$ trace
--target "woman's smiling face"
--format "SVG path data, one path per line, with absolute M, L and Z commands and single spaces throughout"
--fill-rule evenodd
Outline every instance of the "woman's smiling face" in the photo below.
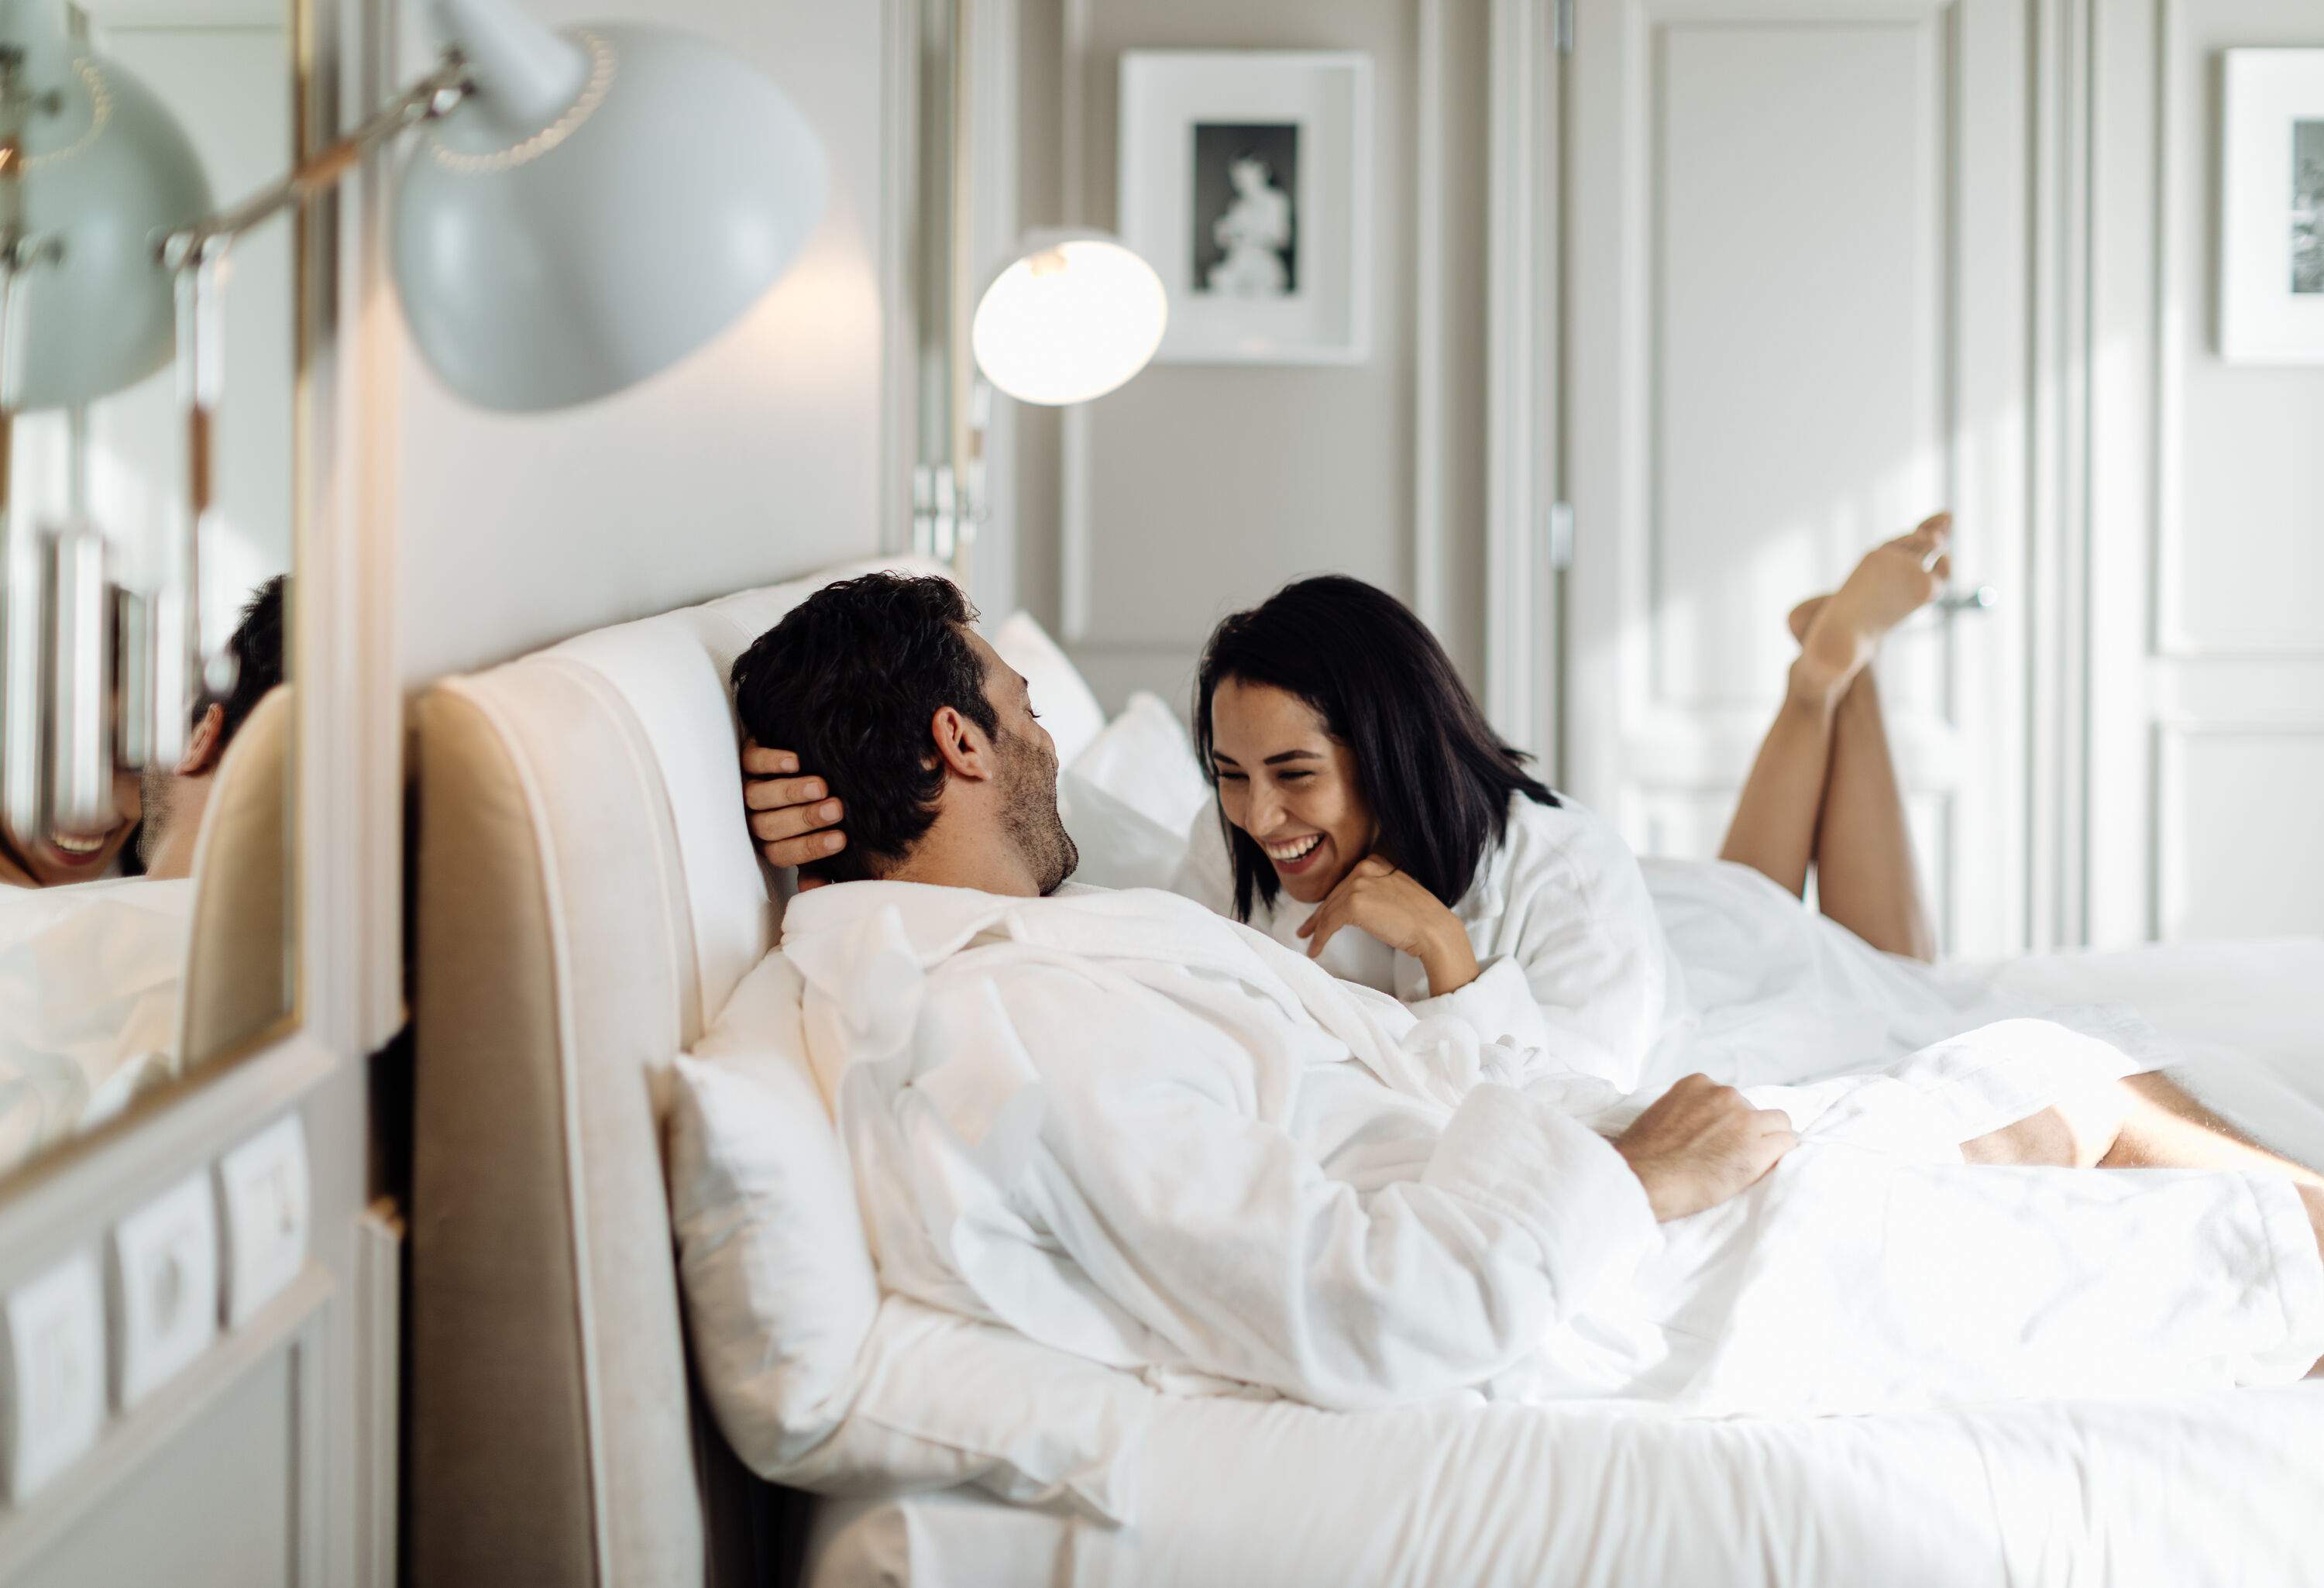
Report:
M 1330 734 L 1321 716 L 1305 701 L 1284 690 L 1229 677 L 1219 683 L 1212 697 L 1213 757 L 1220 806 L 1227 820 L 1261 845 L 1285 893 L 1304 903 L 1318 903 L 1372 847 L 1378 835 L 1373 817 L 1357 785 L 1353 755 Z
M 142 799 L 140 781 L 134 773 L 116 773 L 114 780 L 115 801 L 113 825 L 94 833 L 51 831 L 32 840 L 12 854 L 9 847 L 0 845 L 0 884 L 39 887 L 67 885 L 103 876 L 126 844 L 140 817 Z

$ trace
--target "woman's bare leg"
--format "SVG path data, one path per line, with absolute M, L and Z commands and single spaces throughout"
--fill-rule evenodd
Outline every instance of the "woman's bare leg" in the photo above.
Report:
M 2150 1073 L 2098 1086 L 1962 1145 L 1963 1159 L 1970 1163 L 2116 1169 L 2165 1168 L 2279 1174 L 2302 1186 L 2324 1191 L 2324 1174 L 2267 1150 L 2250 1140 L 2160 1074 Z
M 2183 1168 L 2235 1171 L 2263 1170 L 2284 1175 L 2304 1185 L 2324 1190 L 2324 1174 L 2272 1152 L 2250 1140 L 2159 1072 L 2129 1076 L 2121 1083 L 2133 1098 L 2113 1147 L 2100 1163 L 2105 1168 Z
M 1937 954 L 1936 933 L 1924 904 L 1901 786 L 1886 732 L 1875 668 L 1868 667 L 1854 679 L 1833 715 L 1830 762 L 1813 855 L 1819 909 L 1874 946 L 1891 953 L 1933 963 Z M 1794 631 L 1801 633 L 1822 601 L 1805 602 L 1792 614 Z
M 1836 714 L 1845 685 L 1836 689 L 1831 676 L 1803 657 L 1793 664 L 1786 697 L 1758 751 L 1720 850 L 1720 858 L 1752 867 L 1803 898 L 1822 813 Z
M 1749 865 L 1803 897 L 1810 865 L 1816 863 L 1822 909 L 1883 948 L 1932 957 L 1934 946 L 1919 898 L 1899 791 L 1867 668 L 1886 632 L 1928 600 L 1943 583 L 1950 515 L 1940 514 L 1868 555 L 1837 593 L 1794 610 L 1803 652 L 1793 665 L 1785 699 L 1755 760 L 1720 852 L 1721 858 Z M 1843 917 L 1824 896 L 1832 862 L 1839 863 Z

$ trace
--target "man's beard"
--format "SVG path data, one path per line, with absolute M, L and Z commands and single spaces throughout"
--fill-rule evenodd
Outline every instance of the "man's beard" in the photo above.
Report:
M 161 770 L 149 769 L 141 775 L 142 818 L 136 839 L 139 862 L 148 867 L 174 814 L 172 796 L 174 792 L 172 773 Z
M 1005 752 L 1002 789 L 1005 830 L 1035 876 L 1040 894 L 1048 895 L 1070 875 L 1078 863 L 1078 853 L 1058 814 L 1056 798 L 1058 771 L 1053 749 L 1046 752 L 1037 742 L 1003 732 L 996 734 Z

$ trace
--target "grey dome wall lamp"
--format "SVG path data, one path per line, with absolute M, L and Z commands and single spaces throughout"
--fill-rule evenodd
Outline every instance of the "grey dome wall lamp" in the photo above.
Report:
M 14 690 L 4 688 L 10 793 L 0 817 L 20 833 L 80 820 L 99 756 L 127 770 L 176 760 L 205 674 L 196 616 L 200 542 L 212 512 L 208 442 L 217 395 L 217 278 L 236 237 L 337 185 L 368 152 L 420 127 L 398 170 L 388 217 L 391 269 L 410 336 L 429 367 L 460 398 L 485 409 L 528 412 L 591 402 L 659 373 L 717 336 L 766 294 L 792 265 L 824 211 L 828 181 L 822 149 L 807 120 L 775 86 L 712 44 L 670 30 L 618 23 L 552 32 L 507 0 L 434 0 L 430 18 L 447 48 L 438 68 L 270 188 L 226 211 L 150 232 L 144 264 L 173 303 L 187 458 L 182 589 L 97 603 L 110 633 L 64 656 L 55 621 L 43 622 L 57 684 L 43 723 L 21 725 Z M 42 18 L 60 13 L 63 0 L 0 0 L 0 51 Z M 115 725 L 89 746 L 55 725 L 112 712 Z M 17 776 L 20 745 L 47 762 L 38 780 Z M 6 513 L 5 408 L 0 408 L 0 516 Z M 71 61 L 26 46 L 21 58 L 70 70 Z M 37 70 L 19 97 L 32 105 L 44 91 Z M 57 759 L 69 740 L 78 768 Z

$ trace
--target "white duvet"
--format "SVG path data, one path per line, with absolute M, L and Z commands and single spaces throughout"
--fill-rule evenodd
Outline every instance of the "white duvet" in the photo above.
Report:
M 1001 1588 L 1043 1582 L 1088 1588 L 1389 1588 L 1678 1585 L 1800 1588 L 1804 1584 L 2092 1585 L 2129 1588 L 2324 1583 L 2324 1381 L 2179 1396 L 2024 1400 L 1863 1417 L 1680 1418 L 1637 1403 L 1484 1406 L 1469 1398 L 1350 1417 L 1287 1402 L 1204 1398 L 1165 1401 L 1148 1422 L 1135 1460 L 1136 1521 L 1123 1528 L 959 1490 L 819 1504 L 804 1581 L 816 1588 L 880 1582 L 925 1588 Z M 1992 994 L 2034 1005 L 2136 1002 L 2172 1051 L 2210 1063 L 2190 1079 L 2209 1101 L 2296 1157 L 2324 1158 L 2323 941 L 2300 940 L 2032 957 L 1943 973 L 1966 998 Z
M 1326 1407 L 1384 1407 L 1480 1386 L 1502 1398 L 1640 1397 L 1693 1410 L 1874 1411 L 1994 1397 L 2186 1390 L 2296 1378 L 2324 1349 L 2324 1269 L 2295 1193 L 2273 1177 L 2166 1173 L 2098 1176 L 1962 1168 L 1955 1144 L 2136 1064 L 2096 1039 L 2040 1021 L 2003 1024 L 1937 1046 L 1887 1076 L 1766 1089 L 1757 1100 L 1793 1112 L 1804 1144 L 1758 1188 L 1710 1214 L 1657 1228 L 1619 1157 L 1571 1116 L 1576 1082 L 1521 974 L 1504 958 L 1461 992 L 1411 1007 L 1334 980 L 1264 937 L 1166 894 L 1080 894 L 1036 901 L 879 882 L 821 889 L 790 907 L 783 946 L 807 979 L 807 1041 L 853 1157 L 883 1285 L 1161 1382 L 1251 1384 Z
M 17 1164 L 50 1143 L 107 1118 L 171 1073 L 192 885 L 189 880 L 158 882 L 131 877 L 37 890 L 0 886 L 0 1170 Z

